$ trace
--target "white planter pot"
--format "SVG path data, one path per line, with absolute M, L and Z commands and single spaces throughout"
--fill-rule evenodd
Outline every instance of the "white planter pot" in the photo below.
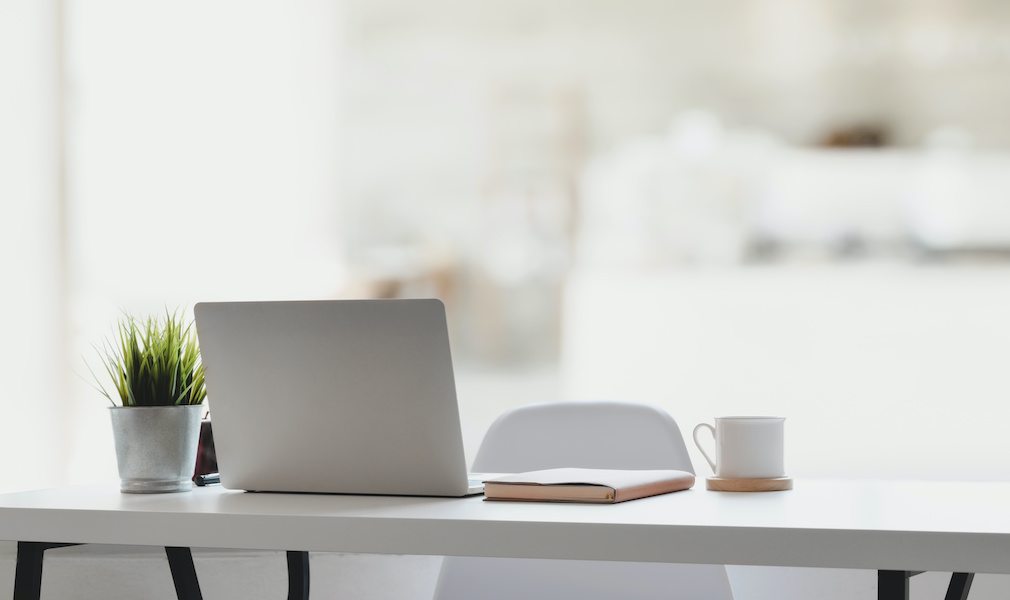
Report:
M 196 462 L 203 405 L 185 405 L 178 406 L 110 407 L 121 486 L 121 491 L 127 493 L 158 493 L 191 491 Z

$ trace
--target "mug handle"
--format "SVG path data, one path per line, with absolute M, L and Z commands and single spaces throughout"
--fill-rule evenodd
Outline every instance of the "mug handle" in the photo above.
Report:
M 707 428 L 711 433 L 714 440 L 716 437 L 716 432 L 714 427 L 706 423 L 701 423 L 696 426 L 693 431 L 693 438 L 697 447 L 703 456 L 710 465 L 712 469 L 713 473 L 717 472 L 716 464 L 711 457 L 707 454 L 699 440 L 698 433 L 701 428 Z

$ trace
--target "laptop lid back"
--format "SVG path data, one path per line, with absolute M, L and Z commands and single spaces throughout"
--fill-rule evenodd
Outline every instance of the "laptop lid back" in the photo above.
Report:
M 457 496 L 466 494 L 468 486 L 444 306 L 438 299 L 199 303 L 194 308 L 204 367 L 222 485 L 229 488 L 264 491 Z

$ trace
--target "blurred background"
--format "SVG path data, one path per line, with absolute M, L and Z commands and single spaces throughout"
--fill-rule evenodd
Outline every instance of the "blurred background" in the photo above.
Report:
M 123 309 L 142 314 L 212 300 L 438 296 L 448 304 L 468 457 L 495 416 L 514 405 L 564 399 L 625 399 L 661 405 L 688 431 L 695 423 L 731 413 L 787 416 L 787 466 L 793 475 L 1005 480 L 1009 475 L 1010 347 L 1010 4 L 997 0 L 427 0 L 349 0 L 128 2 L 124 0 L 0 0 L 0 264 L 3 268 L 0 448 L 7 457 L 0 486 L 8 490 L 116 478 L 105 400 L 89 386 L 86 364 Z M 708 466 L 694 453 L 700 476 Z
M 1010 380 L 1010 31 L 1010 3 L 999 0 L 332 0 L 248 1 L 0 0 L 0 316 L 0 439 L 2 491 L 117 479 L 105 399 L 90 387 L 86 364 L 123 310 L 141 314 L 212 300 L 438 296 L 448 305 L 462 422 L 469 459 L 493 418 L 514 405 L 566 399 L 619 399 L 657 404 L 672 413 L 686 434 L 696 423 L 729 414 L 776 414 L 787 419 L 787 470 L 795 476 L 1006 480 L 1010 475 Z M 792 580 L 792 590 L 872 597 L 872 572 L 859 579 Z M 699 476 L 709 468 L 691 446 Z M 758 575 L 738 569 L 733 585 Z M 438 566 L 424 563 L 429 584 Z

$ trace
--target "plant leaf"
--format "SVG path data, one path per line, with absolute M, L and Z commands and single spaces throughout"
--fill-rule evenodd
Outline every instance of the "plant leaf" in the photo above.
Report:
M 113 338 L 104 340 L 101 347 L 93 346 L 118 395 L 123 406 L 160 406 L 200 404 L 206 399 L 205 377 L 193 322 L 184 323 L 180 308 L 170 312 L 167 307 L 163 318 L 151 316 L 141 320 L 125 312 L 115 327 Z M 97 386 L 92 385 L 115 405 L 115 401 L 89 365 L 87 366 Z

